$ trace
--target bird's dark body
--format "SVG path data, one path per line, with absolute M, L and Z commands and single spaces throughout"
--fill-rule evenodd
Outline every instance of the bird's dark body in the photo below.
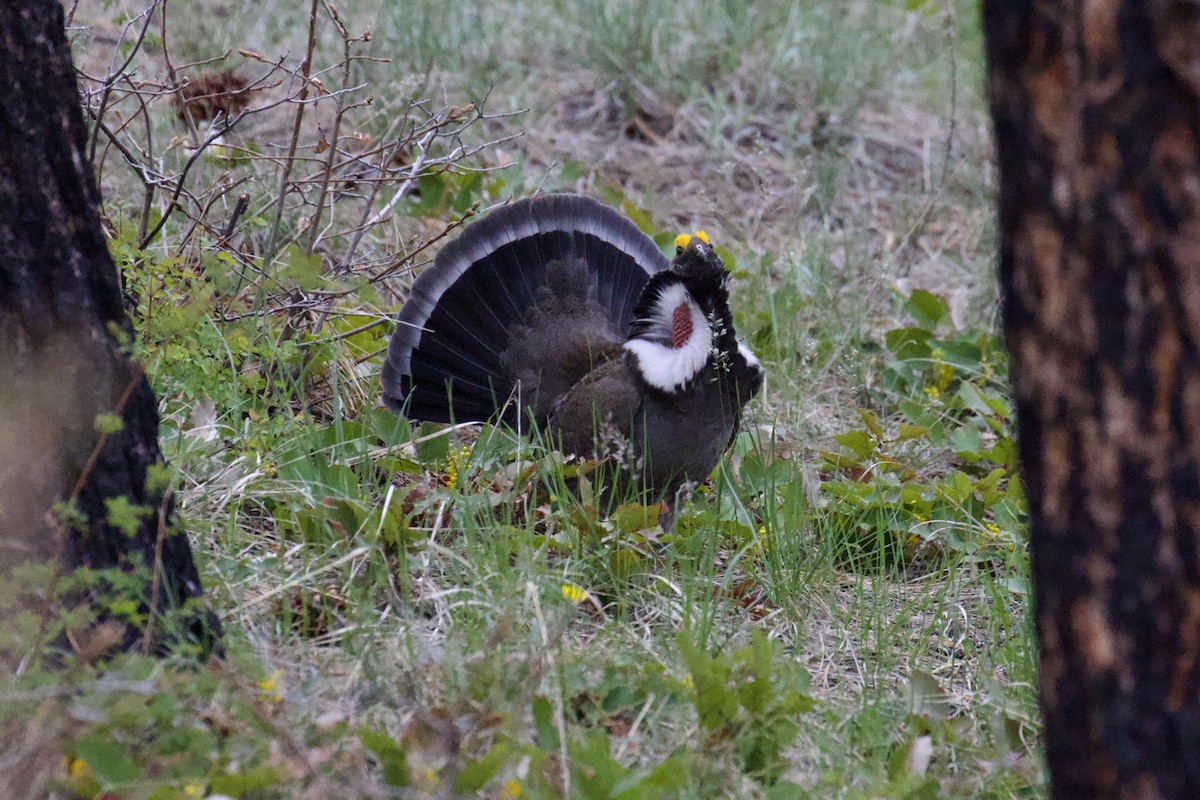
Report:
M 691 248 L 670 264 L 649 238 L 618 213 L 588 198 L 561 195 L 535 198 L 500 209 L 470 228 L 440 254 L 433 267 L 416 281 L 411 299 L 401 310 L 383 374 L 385 402 L 416 420 L 453 421 L 500 419 L 515 427 L 535 426 L 566 453 L 602 459 L 607 503 L 673 499 L 682 485 L 703 481 L 717 464 L 738 429 L 742 408 L 761 386 L 761 368 L 736 341 L 728 308 L 724 269 L 710 248 Z M 655 329 L 652 317 L 664 314 L 663 298 L 686 297 L 676 313 L 684 332 L 702 327 L 712 342 L 689 339 L 694 366 L 678 386 L 670 385 L 655 362 L 674 369 L 676 348 L 664 317 Z M 627 344 L 636 337 L 653 352 L 636 352 Z
M 645 385 L 629 354 L 618 351 L 564 396 L 548 420 L 547 430 L 559 441 L 564 452 L 606 456 L 611 459 L 610 482 L 619 487 L 613 494 L 616 501 L 636 499 L 647 502 L 673 498 L 682 485 L 699 483 L 709 475 L 731 443 L 740 423 L 741 410 L 750 393 L 738 402 L 737 381 L 708 367 L 693 383 L 677 394 L 668 394 Z M 743 387 L 758 386 L 752 381 L 745 381 Z

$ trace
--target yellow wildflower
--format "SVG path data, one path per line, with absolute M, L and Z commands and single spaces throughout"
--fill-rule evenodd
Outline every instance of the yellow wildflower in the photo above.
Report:
M 924 388 L 924 392 L 930 399 L 938 399 L 941 394 L 941 390 L 935 385 L 930 384 Z
M 693 677 L 691 673 L 689 673 L 683 677 L 682 682 L 686 688 L 693 691 L 695 690 L 695 686 Z
M 259 696 L 260 700 L 279 703 L 282 699 L 284 670 L 278 669 L 272 672 L 270 676 L 258 682 L 257 686 L 260 691 Z
M 500 797 L 504 800 L 515 800 L 521 797 L 522 793 L 520 783 L 516 780 L 509 780 L 504 786 L 501 792 Z
M 91 769 L 87 762 L 80 758 L 76 757 L 71 757 L 63 755 L 63 765 L 71 779 L 78 781 L 90 779 L 92 775 Z
M 460 473 L 467 465 L 470 458 L 471 452 L 469 447 L 463 446 L 457 451 L 451 450 L 447 457 L 445 469 L 446 475 L 446 487 L 453 488 L 457 486 L 459 481 Z
M 586 590 L 572 583 L 566 582 L 561 585 L 561 591 L 564 598 L 570 602 L 577 604 L 582 602 L 588 595 Z
M 942 364 L 937 371 L 935 381 L 939 390 L 943 391 L 949 386 L 955 375 L 955 368 L 948 364 Z
M 183 794 L 187 797 L 198 797 L 202 796 L 204 790 L 204 786 L 195 782 L 186 784 L 183 790 Z

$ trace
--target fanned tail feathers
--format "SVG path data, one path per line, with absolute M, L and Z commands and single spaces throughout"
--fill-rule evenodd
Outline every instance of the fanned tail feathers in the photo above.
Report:
M 472 225 L 440 252 L 433 265 L 417 278 L 399 314 L 382 373 L 385 404 L 413 419 L 444 422 L 488 420 L 507 406 L 521 380 L 521 394 L 537 395 L 536 377 L 544 368 L 562 378 L 564 365 L 551 363 L 556 349 L 566 353 L 581 342 L 603 339 L 624 340 L 634 320 L 634 309 L 649 276 L 670 266 L 653 241 L 624 216 L 591 198 L 575 195 L 542 195 L 499 208 Z M 564 326 L 569 314 L 573 323 L 564 331 L 551 326 Z

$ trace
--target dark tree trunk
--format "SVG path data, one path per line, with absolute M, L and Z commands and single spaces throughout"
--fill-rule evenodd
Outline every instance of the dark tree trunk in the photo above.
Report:
M 22 561 L 56 559 L 62 569 L 115 567 L 145 577 L 139 601 L 144 612 L 153 606 L 160 634 L 209 636 L 206 613 L 198 609 L 189 631 L 167 630 L 161 613 L 202 592 L 186 536 L 170 528 L 171 510 L 160 489 L 147 484 L 147 469 L 159 463 L 157 402 L 146 380 L 119 345 L 129 332 L 117 272 L 109 256 L 98 218 L 99 191 L 84 152 L 85 133 L 60 3 L 55 0 L 4 0 L 0 5 L 0 256 L 0 572 L 7 573 Z M 97 433 L 97 415 L 120 416 L 124 427 L 105 436 Z M 126 644 L 140 637 L 143 620 L 126 628 Z
M 1012 356 L 1022 464 L 1030 501 L 1035 598 L 1046 748 L 1055 798 L 1185 798 L 1200 794 L 1200 247 L 1200 10 L 1195 3 L 1132 0 L 984 0 L 991 105 L 1000 173 L 1000 269 L 1007 342 Z

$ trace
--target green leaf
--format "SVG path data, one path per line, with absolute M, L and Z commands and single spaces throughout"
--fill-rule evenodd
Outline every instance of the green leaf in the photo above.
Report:
M 640 783 L 645 786 L 677 791 L 689 784 L 692 773 L 691 754 L 682 746 L 665 760 L 655 767 L 651 771 Z M 657 793 L 647 796 L 661 796 Z
M 105 499 L 107 523 L 118 529 L 127 536 L 132 537 L 136 535 L 143 519 L 153 514 L 153 508 L 146 506 L 131 503 L 128 497 L 122 495 Z
M 447 192 L 446 183 L 446 178 L 443 173 L 426 173 L 418 176 L 417 213 L 423 216 L 437 216 L 445 209 Z
M 688 639 L 688 632 L 681 630 L 675 639 L 692 678 L 694 691 L 693 701 L 699 718 L 699 723 L 702 728 L 713 731 L 718 730 L 730 724 L 736 719 L 739 703 L 737 695 L 730 687 L 731 668 L 728 663 L 705 653 Z
M 956 454 L 969 460 L 976 460 L 983 456 L 984 445 L 980 431 L 974 427 L 967 426 L 956 429 L 953 435 L 953 447 Z
M 658 524 L 658 518 L 660 510 L 659 505 L 647 506 L 636 503 L 619 505 L 609 518 L 616 525 L 617 529 L 623 532 L 630 533 L 653 527 Z
M 983 417 L 989 417 L 997 412 L 974 384 L 964 381 L 960 385 L 954 399 L 964 407 Z
M 458 774 L 455 780 L 455 792 L 462 794 L 472 794 L 480 790 L 489 781 L 493 778 L 506 761 L 510 749 L 502 743 L 494 745 L 481 759 L 468 761 L 464 767 Z
M 931 349 L 928 343 L 932 336 L 932 332 L 921 328 L 906 327 L 889 330 L 885 335 L 885 345 L 888 350 L 895 354 L 898 359 L 928 359 L 931 354 Z
M 124 429 L 124 421 L 120 416 L 108 414 L 99 414 L 95 417 L 94 424 L 95 431 L 103 435 L 109 435 L 117 433 Z
M 915 290 L 905 304 L 905 308 L 917 322 L 919 327 L 932 332 L 947 313 L 947 306 L 942 299 L 930 292 L 923 290 Z
M 101 733 L 95 733 L 76 743 L 75 752 L 77 756 L 88 764 L 99 781 L 107 787 L 115 787 L 128 784 L 139 779 L 142 775 L 142 771 L 126 753 L 115 743 Z
M 929 434 L 930 429 L 926 426 L 901 423 L 898 430 L 897 441 L 900 442 L 923 438 Z
M 872 412 L 865 409 L 859 408 L 858 411 L 860 417 L 870 432 L 877 440 L 883 438 L 883 430 L 876 415 Z
M 766 800 L 805 800 L 811 796 L 801 787 L 796 784 L 785 781 L 780 781 L 770 788 L 766 794 Z
M 408 767 L 404 749 L 392 738 L 386 734 L 366 728 L 358 730 L 361 743 L 378 758 L 383 769 L 383 779 L 389 786 L 402 787 L 409 785 Z
M 307 255 L 297 245 L 293 245 L 288 248 L 279 274 L 280 278 L 291 282 L 303 289 L 312 289 L 320 286 L 323 280 L 322 269 L 322 258 L 320 254 Z
M 954 708 L 946 693 L 931 674 L 915 668 L 909 676 L 908 698 L 911 713 L 935 720 L 945 719 L 953 714 Z
M 261 766 L 252 768 L 245 772 L 219 775 L 212 778 L 209 788 L 210 795 L 226 795 L 232 797 L 240 797 L 252 792 L 258 792 L 276 785 L 280 783 L 282 774 L 281 770 L 276 767 Z
M 153 494 L 157 494 L 163 492 L 170 486 L 173 476 L 171 468 L 166 464 L 161 462 L 147 466 L 146 487 L 147 491 Z
M 539 695 L 534 698 L 532 706 L 532 712 L 536 737 L 538 745 L 542 750 L 549 752 L 557 751 L 561 745 L 558 731 L 554 723 L 554 716 L 552 704 L 546 697 Z
M 960 339 L 952 339 L 937 342 L 936 346 L 942 350 L 942 360 L 949 364 L 965 371 L 978 373 L 982 371 L 981 362 L 983 355 L 981 348 L 974 343 Z
M 834 439 L 860 458 L 865 458 L 874 452 L 877 443 L 866 430 L 858 429 L 834 435 Z

